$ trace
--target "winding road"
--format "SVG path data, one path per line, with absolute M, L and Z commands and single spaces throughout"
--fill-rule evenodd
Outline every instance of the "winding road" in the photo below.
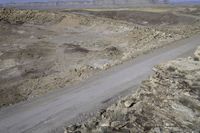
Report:
M 105 71 L 77 85 L 67 88 L 63 88 L 54 92 L 48 94 L 42 97 L 20 103 L 0 110 L 0 133 L 35 133 L 60 132 L 59 130 L 65 123 L 70 122 L 73 120 L 81 120 L 87 117 L 86 116 L 85 113 L 93 111 L 106 105 L 111 101 L 117 97 L 123 94 L 127 94 L 137 89 L 141 81 L 147 78 L 152 72 L 152 67 L 157 64 L 176 58 L 185 56 L 192 55 L 197 46 L 200 44 L 200 35 L 195 36 L 169 44 L 165 47 L 157 49 L 152 52 L 125 63 L 112 68 L 112 69 Z M 54 130 L 57 128 L 58 130 Z

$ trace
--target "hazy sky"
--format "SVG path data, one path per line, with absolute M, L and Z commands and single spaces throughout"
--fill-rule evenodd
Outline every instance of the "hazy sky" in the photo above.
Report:
M 0 0 L 0 3 L 9 3 L 13 1 L 14 2 L 31 2 L 29 1 L 34 2 L 47 2 L 49 0 Z
M 17 2 L 44 2 L 53 1 L 51 0 L 0 0 L 0 3 L 4 3 Z M 64 0 L 67 1 L 78 1 L 76 0 Z M 83 1 L 85 1 L 85 0 L 80 0 Z M 81 1 L 79 0 L 77 0 L 79 1 Z M 86 0 L 86 1 L 89 1 L 87 0 Z M 60 0 L 57 0 L 58 1 Z M 55 1 L 56 1 L 56 0 L 55 0 Z
M 200 0 L 168 0 L 173 3 L 182 2 L 200 2 Z
M 0 0 L 0 3 L 8 3 L 12 1 L 13 2 L 47 2 L 51 0 Z M 191 2 L 189 1 L 196 2 L 200 2 L 200 0 L 168 0 L 173 3 L 182 2 Z M 78 1 L 76 0 L 64 0 L 67 1 Z M 83 1 L 85 0 L 81 0 Z

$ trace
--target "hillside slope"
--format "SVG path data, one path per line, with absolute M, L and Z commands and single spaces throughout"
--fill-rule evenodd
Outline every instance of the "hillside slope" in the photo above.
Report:
M 154 67 L 155 74 L 147 80 L 143 82 L 141 86 L 136 93 L 121 100 L 107 109 L 100 112 L 98 116 L 92 119 L 81 125 L 72 125 L 66 128 L 66 133 L 85 133 L 89 132 L 98 133 L 131 133 L 140 132 L 157 133 L 166 132 L 164 133 L 173 132 L 200 132 L 200 81 L 200 48 L 195 52 L 195 57 L 191 58 L 179 59 L 162 64 Z

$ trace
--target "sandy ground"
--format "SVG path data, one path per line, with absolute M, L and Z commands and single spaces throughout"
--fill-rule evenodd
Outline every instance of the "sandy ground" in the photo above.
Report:
M 148 52 L 156 48 L 166 45 L 170 42 L 193 35 L 200 31 L 199 17 L 196 15 L 199 11 L 198 7 L 192 8 L 177 8 L 172 10 L 160 9 L 155 11 L 155 9 L 143 10 L 132 10 L 108 11 L 97 11 L 93 10 L 48 12 L 44 11 L 15 10 L 5 9 L 0 9 L 0 106 L 4 106 L 12 104 L 38 96 L 40 96 L 50 91 L 70 85 L 87 78 L 92 75 L 98 72 L 109 68 L 114 65 L 122 63 L 127 60 Z

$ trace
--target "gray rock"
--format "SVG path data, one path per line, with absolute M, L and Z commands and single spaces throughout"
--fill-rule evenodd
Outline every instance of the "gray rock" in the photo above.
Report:
M 70 131 L 74 131 L 79 127 L 76 125 L 71 125 L 67 127 L 67 130 Z
M 94 133 L 114 133 L 114 132 L 111 128 L 107 127 L 101 127 L 99 128 L 98 128 L 97 132 Z
M 161 133 L 161 131 L 159 127 L 157 127 L 153 129 L 153 132 L 156 133 Z
M 122 123 L 119 121 L 115 121 L 111 122 L 111 127 L 117 127 Z

